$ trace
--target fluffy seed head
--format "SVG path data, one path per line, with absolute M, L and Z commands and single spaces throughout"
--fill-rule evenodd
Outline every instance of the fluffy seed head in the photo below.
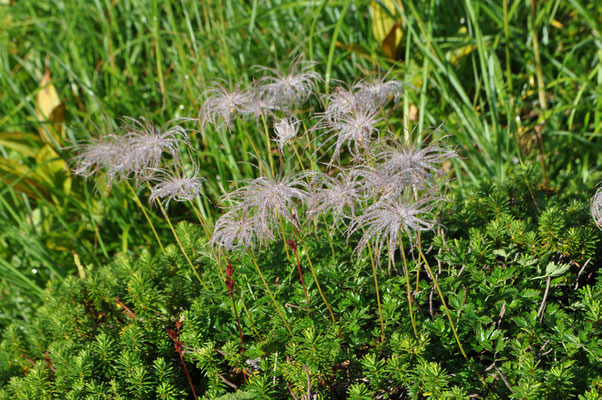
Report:
M 164 153 L 169 153 L 176 161 L 179 157 L 179 146 L 181 141 L 188 143 L 188 136 L 185 129 L 180 126 L 169 123 L 164 127 L 157 127 L 151 122 L 144 118 L 138 120 L 130 118 L 128 123 L 124 128 L 126 132 L 127 144 L 125 151 L 130 170 L 134 173 L 137 178 L 142 177 L 147 177 L 150 172 L 159 168 Z
M 127 176 L 131 167 L 131 162 L 127 150 L 129 145 L 126 138 L 112 134 L 108 134 L 101 136 L 92 138 L 83 143 L 74 146 L 75 150 L 78 154 L 75 158 L 75 164 L 73 170 L 74 174 L 82 176 L 87 178 L 102 171 L 106 173 L 108 188 L 110 188 L 115 180 L 125 179 Z
M 271 231 L 265 229 L 257 218 L 249 215 L 239 209 L 228 212 L 218 219 L 215 225 L 213 234 L 210 242 L 221 250 L 234 251 L 240 251 L 243 253 L 250 249 L 254 249 L 256 245 L 265 244 L 274 239 Z
M 368 105 L 372 105 L 374 107 L 380 107 L 392 100 L 396 103 L 399 102 L 403 93 L 403 88 L 402 83 L 396 80 L 385 80 L 385 78 L 376 78 L 370 81 L 363 80 L 354 85 L 354 89 L 357 90 L 356 96 Z
M 597 226 L 602 230 L 602 189 L 598 189 L 596 193 L 592 199 L 590 207 L 591 214 Z
M 314 190 L 310 191 L 310 195 L 308 213 L 308 220 L 314 219 L 318 216 L 324 214 L 331 213 L 333 217 L 333 225 L 337 225 L 343 218 L 350 218 L 355 216 L 355 206 L 362 201 L 361 191 L 359 189 L 357 179 L 341 171 L 336 177 L 329 176 L 324 174 L 317 175 L 314 179 Z
M 298 202 L 305 203 L 308 197 L 307 185 L 302 174 L 286 175 L 273 178 L 269 177 L 261 177 L 250 180 L 243 180 L 243 186 L 222 197 L 222 202 L 230 202 L 248 215 L 256 216 L 263 230 L 272 230 L 275 226 L 278 230 L 277 219 L 280 217 L 297 227 Z
M 202 191 L 202 183 L 205 179 L 198 176 L 199 171 L 196 165 L 193 166 L 191 172 L 187 173 L 182 165 L 176 164 L 170 168 L 166 168 L 160 171 L 158 175 L 157 182 L 151 189 L 151 194 L 149 198 L 149 202 L 162 201 L 166 207 L 171 200 L 181 202 L 194 200 Z
M 360 165 L 351 169 L 349 174 L 357 180 L 365 198 L 379 199 L 380 198 L 400 195 L 407 187 L 414 186 L 410 177 L 402 173 L 396 173 L 382 168 L 382 165 L 373 166 L 365 165 Z
M 274 126 L 274 130 L 276 134 L 276 139 L 273 140 L 277 143 L 281 153 L 285 144 L 297 137 L 299 130 L 300 121 L 296 117 L 292 116 L 279 120 Z
M 372 243 L 378 260 L 382 251 L 386 248 L 391 261 L 394 262 L 394 253 L 402 231 L 412 240 L 416 232 L 420 231 L 431 230 L 435 224 L 430 211 L 439 199 L 428 196 L 421 198 L 417 201 L 413 201 L 410 196 L 397 196 L 395 197 L 386 197 L 368 207 L 363 214 L 353 219 L 348 231 L 348 237 L 363 229 L 363 233 L 355 251 L 359 256 L 370 241 Z
M 382 168 L 389 173 L 394 174 L 401 174 L 407 176 L 411 182 L 419 183 L 430 180 L 435 175 L 442 175 L 441 163 L 458 156 L 456 152 L 437 145 L 427 145 L 422 147 L 418 144 L 407 144 L 396 144 L 387 148 L 379 154 L 379 159 L 383 161 Z
M 290 110 L 293 106 L 302 104 L 307 101 L 316 87 L 316 83 L 322 81 L 321 77 L 318 73 L 310 70 L 318 63 L 309 61 L 304 61 L 297 59 L 291 65 L 287 73 L 282 73 L 275 69 L 264 67 L 258 67 L 259 69 L 269 73 L 258 80 L 259 85 L 258 90 L 261 97 L 272 109 L 281 110 Z
M 362 108 L 366 108 L 365 106 L 351 89 L 347 89 L 342 87 L 336 87 L 332 94 L 322 95 L 322 102 L 327 104 L 323 114 L 326 119 L 335 121 L 350 113 L 354 110 L 357 110 Z
M 331 164 L 336 160 L 340 160 L 340 154 L 345 144 L 355 159 L 362 159 L 362 154 L 361 149 L 366 150 L 371 147 L 373 136 L 379 137 L 379 131 L 376 125 L 383 119 L 377 116 L 377 110 L 363 109 L 354 109 L 352 112 L 342 115 L 340 119 L 333 120 L 324 115 L 314 129 L 318 129 L 322 128 L 326 131 L 319 136 L 326 136 L 325 144 L 334 140 L 334 143 L 328 150 L 334 149 L 333 154 L 329 163 Z
M 217 130 L 223 126 L 229 129 L 235 116 L 237 115 L 245 115 L 248 111 L 249 104 L 253 99 L 253 95 L 249 91 L 241 89 L 238 83 L 233 88 L 229 89 L 217 82 L 214 82 L 213 87 L 204 92 L 206 99 L 203 104 L 199 113 L 198 119 L 200 122 L 202 130 L 204 133 L 207 123 L 211 123 Z

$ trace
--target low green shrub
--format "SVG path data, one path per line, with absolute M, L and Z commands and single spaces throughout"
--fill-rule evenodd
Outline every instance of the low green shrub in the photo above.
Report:
M 481 185 L 467 198 L 452 194 L 439 214 L 444 228 L 422 237 L 422 246 L 438 280 L 469 362 L 462 357 L 438 295 L 414 248 L 407 253 L 418 337 L 413 332 L 405 291 L 407 282 L 396 266 L 384 263 L 378 274 L 386 339 L 382 342 L 372 273 L 368 257 L 352 258 L 352 243 L 334 239 L 334 258 L 327 237 L 307 236 L 306 248 L 337 321 L 333 323 L 311 276 L 305 277 L 310 303 L 296 279 L 297 265 L 286 258 L 282 241 L 254 256 L 293 332 L 291 338 L 249 258 L 234 260 L 230 274 L 244 342 L 242 346 L 222 265 L 214 263 L 201 227 L 183 221 L 177 228 L 178 235 L 208 289 L 202 288 L 177 246 L 168 245 L 164 254 L 153 255 L 143 249 L 120 255 L 108 266 L 88 266 L 80 274 L 52 284 L 44 291 L 45 304 L 25 319 L 15 321 L 3 332 L 0 347 L 0 399 L 181 399 L 196 396 L 215 399 L 328 398 L 371 399 L 438 398 L 465 399 L 472 395 L 490 399 L 597 399 L 602 391 L 600 323 L 602 282 L 597 270 L 602 260 L 602 236 L 589 216 L 589 191 L 565 174 L 549 188 L 540 186 L 541 178 L 534 167 L 519 168 L 506 183 Z

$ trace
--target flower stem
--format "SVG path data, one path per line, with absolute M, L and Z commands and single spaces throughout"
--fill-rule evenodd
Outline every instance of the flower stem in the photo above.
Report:
M 218 250 L 213 249 L 213 253 L 216 258 L 221 278 L 225 285 L 225 281 L 226 277 L 222 269 L 221 264 L 222 256 L 227 263 L 228 261 L 226 257 L 223 253 Z M 259 338 L 259 335 L 252 319 L 251 318 L 243 298 L 241 296 L 240 300 L 243 308 L 248 319 L 255 336 Z
M 414 317 L 412 306 L 412 295 L 409 275 L 403 242 L 403 238 L 401 234 L 399 240 L 400 246 L 400 251 L 402 256 L 404 273 L 406 280 L 407 297 L 412 326 L 416 337 L 418 337 L 418 334 Z
M 201 214 L 200 210 L 199 210 L 192 200 L 188 203 L 192 206 L 191 207 L 203 229 L 208 240 L 212 239 L 211 238 L 211 234 L 208 228 L 207 227 L 207 223 L 205 219 Z
M 180 248 L 191 268 L 193 272 L 205 290 L 209 290 L 207 286 L 202 279 L 194 267 L 178 236 L 165 210 L 161 202 L 157 202 L 161 211 L 167 222 Z
M 135 202 L 142 211 L 146 219 L 149 224 L 154 235 L 158 243 L 163 254 L 164 256 L 165 254 L 165 250 L 161 240 L 155 228 L 153 223 L 140 200 L 137 194 L 134 190 L 132 186 L 130 184 L 126 179 L 126 183 L 129 188 L 132 192 L 134 196 L 134 200 Z
M 419 250 L 420 255 L 425 263 L 425 266 L 436 288 L 440 298 L 448 319 L 450 323 L 453 333 L 463 357 L 468 361 L 469 360 L 464 350 L 458 335 L 450 313 L 445 301 L 444 297 L 436 278 L 432 271 L 428 262 L 424 254 L 420 248 Z
M 284 225 L 281 217 L 279 215 L 279 222 L 282 236 L 284 243 L 284 247 L 286 255 L 287 258 L 290 263 L 292 263 L 292 260 L 289 253 L 287 243 L 287 239 L 284 228 Z
M 300 278 L 303 288 L 307 303 L 309 303 L 309 299 L 308 295 L 301 268 L 300 259 L 299 259 L 297 243 L 298 243 L 296 231 L 294 229 L 294 238 L 295 236 L 294 242 L 289 244 L 295 256 L 297 263 L 298 270 Z
M 372 268 L 375 286 L 377 301 L 378 310 L 381 330 L 381 341 L 385 341 L 384 325 L 384 321 L 382 315 L 382 310 L 380 298 L 376 267 L 374 257 L 370 243 L 368 243 L 368 250 Z
M 296 343 L 298 343 L 287 321 L 270 289 L 268 285 L 254 256 L 250 253 L 250 257 L 263 283 L 276 309 L 278 313 L 285 325 L 292 339 Z
M 269 156 L 270 168 L 272 175 L 273 177 L 274 175 L 274 168 L 273 155 L 272 155 L 270 139 L 267 123 L 267 121 L 265 116 L 262 112 L 262 120 L 264 127 L 266 141 L 267 151 Z
M 244 344 L 243 335 L 237 309 L 236 304 L 232 290 L 229 290 L 229 295 L 232 301 L 234 311 L 240 338 L 241 346 L 241 353 L 245 351 Z
M 261 336 L 257 330 L 257 329 L 254 323 L 243 299 L 241 295 L 241 304 L 243 308 L 251 326 L 251 328 L 256 338 L 260 338 Z
M 304 242 L 300 237 L 300 242 L 302 246 L 308 262 L 310 269 L 318 290 L 320 294 L 322 299 L 328 310 L 333 323 L 336 322 L 333 311 L 326 298 L 322 290 L 316 273 L 312 262 Z
M 420 261 L 420 257 L 419 256 L 417 262 L 416 281 L 416 287 L 415 291 L 418 292 L 419 288 L 420 269 L 421 265 Z M 421 235 L 420 231 L 417 232 L 418 242 L 418 248 L 420 252 L 422 251 L 421 242 Z

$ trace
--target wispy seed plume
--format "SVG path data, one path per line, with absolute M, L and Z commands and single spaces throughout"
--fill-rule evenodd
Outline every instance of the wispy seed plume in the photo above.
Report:
M 185 129 L 171 122 L 162 127 L 155 126 L 152 122 L 144 118 L 137 119 L 129 118 L 129 123 L 123 128 L 126 132 L 127 144 L 125 151 L 130 170 L 134 173 L 137 178 L 148 176 L 148 173 L 159 168 L 164 153 L 169 153 L 174 160 L 178 160 L 180 153 L 180 142 L 189 143 L 188 135 Z
M 393 99 L 394 103 L 399 102 L 403 93 L 403 87 L 401 82 L 396 80 L 386 80 L 383 76 L 372 80 L 363 80 L 354 85 L 353 87 L 356 91 L 356 96 L 367 105 L 371 105 L 374 107 L 379 107 L 383 106 Z
M 298 212 L 298 204 L 306 202 L 308 197 L 307 184 L 302 173 L 294 175 L 282 175 L 275 177 L 260 177 L 253 179 L 242 180 L 243 186 L 222 197 L 223 204 L 229 202 L 246 214 L 253 215 L 257 217 L 262 230 L 269 230 L 278 229 L 278 217 L 297 227 L 299 226 L 297 218 Z
M 199 168 L 195 164 L 189 173 L 182 165 L 177 163 L 169 167 L 167 167 L 159 171 L 155 178 L 157 182 L 151 189 L 151 194 L 149 198 L 149 202 L 161 201 L 165 207 L 166 207 L 172 199 L 178 202 L 191 201 L 195 199 L 198 195 L 202 193 L 202 182 L 206 180 L 199 176 Z
M 333 220 L 333 225 L 337 225 L 344 218 L 350 218 L 355 216 L 355 208 L 362 200 L 362 195 L 356 177 L 349 175 L 344 172 L 340 172 L 334 177 L 324 174 L 317 175 L 314 179 L 313 190 L 310 191 L 310 196 L 308 210 L 308 220 L 312 220 L 321 215 L 331 213 Z
M 217 129 L 224 127 L 229 130 L 236 115 L 243 115 L 248 114 L 249 104 L 253 99 L 253 94 L 246 90 L 242 90 L 239 84 L 234 85 L 231 89 L 217 82 L 214 82 L 212 87 L 204 92 L 205 99 L 198 116 L 202 131 L 204 132 L 208 123 L 210 123 Z
M 75 158 L 75 164 L 73 170 L 74 174 L 82 176 L 87 178 L 100 172 L 105 172 L 109 190 L 114 181 L 126 178 L 131 166 L 127 151 L 128 146 L 128 142 L 126 138 L 113 134 L 109 134 L 91 138 L 85 142 L 73 146 L 78 154 Z
M 305 61 L 298 59 L 291 64 L 288 72 L 284 73 L 278 70 L 260 66 L 257 68 L 267 73 L 267 74 L 258 80 L 258 90 L 262 99 L 274 109 L 279 110 L 290 110 L 293 106 L 302 104 L 306 102 L 314 91 L 317 83 L 322 81 L 322 77 L 316 72 L 312 71 L 313 67 L 318 63 L 311 61 Z
M 394 263 L 394 255 L 400 235 L 404 232 L 412 240 L 416 232 L 430 230 L 435 226 L 431 210 L 439 199 L 429 196 L 423 197 L 415 201 L 409 196 L 397 196 L 395 197 L 386 197 L 368 207 L 363 214 L 354 218 L 348 230 L 348 237 L 357 232 L 362 231 L 362 236 L 355 251 L 359 256 L 371 241 L 378 261 L 382 250 L 387 249 L 390 259 Z
M 274 140 L 277 144 L 281 152 L 282 152 L 285 144 L 291 141 L 297 137 L 299 131 L 299 127 L 301 122 L 294 116 L 289 116 L 291 117 L 284 118 L 276 122 L 274 126 L 274 130 L 276 137 Z
M 338 119 L 334 120 L 323 114 L 321 119 L 313 129 L 325 129 L 319 137 L 324 137 L 324 143 L 334 142 L 327 151 L 333 150 L 333 154 L 330 160 L 330 165 L 336 160 L 340 160 L 340 155 L 345 145 L 351 154 L 356 159 L 362 159 L 362 150 L 366 151 L 372 146 L 374 136 L 378 140 L 380 136 L 379 131 L 376 125 L 383 119 L 378 116 L 376 109 L 355 109 L 351 112 L 343 115 Z
M 239 251 L 245 254 L 249 249 L 253 249 L 258 245 L 265 244 L 274 239 L 272 232 L 264 227 L 257 217 L 249 215 L 245 212 L 238 209 L 226 213 L 216 221 L 213 234 L 210 242 L 221 250 L 225 250 L 231 252 Z

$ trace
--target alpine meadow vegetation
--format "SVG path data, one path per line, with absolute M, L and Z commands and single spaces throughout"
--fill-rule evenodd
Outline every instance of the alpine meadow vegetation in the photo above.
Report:
M 0 2 L 0 46 L 8 56 L 0 61 L 0 272 L 0 399 L 362 399 L 599 399 L 602 392 L 602 346 L 600 324 L 602 308 L 602 208 L 599 95 L 601 7 L 574 0 L 487 3 L 469 0 L 459 3 L 407 1 L 264 2 L 84 2 L 51 0 L 46 4 Z

